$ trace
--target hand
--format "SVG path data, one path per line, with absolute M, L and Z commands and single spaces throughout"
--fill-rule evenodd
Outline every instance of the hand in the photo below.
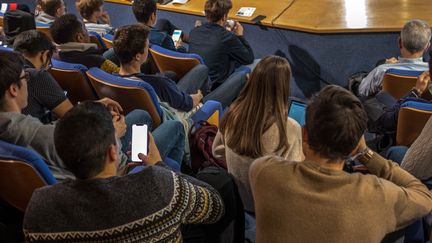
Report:
M 111 112 L 112 116 L 113 125 L 115 129 L 115 134 L 117 138 L 120 138 L 124 136 L 126 131 L 126 127 L 125 118 L 123 115 L 119 115 L 113 111 Z
M 199 27 L 202 26 L 202 21 L 198 20 L 196 20 L 195 23 L 195 27 Z
M 103 104 L 111 110 L 109 111 L 113 111 L 119 115 L 123 112 L 123 110 L 119 103 L 109 98 L 106 98 L 106 97 L 97 101 Z
M 237 21 L 236 20 L 235 25 L 232 31 L 233 31 L 234 34 L 238 36 L 243 36 L 243 34 L 244 30 L 242 25 Z
M 197 90 L 199 91 L 195 94 L 192 94 L 190 95 L 193 101 L 193 107 L 196 107 L 201 101 L 203 97 L 201 90 Z
M 101 17 L 100 18 L 101 21 L 105 24 L 110 24 L 110 18 L 108 13 L 105 9 L 102 13 Z
M 149 166 L 154 165 L 159 162 L 162 161 L 159 151 L 155 143 L 153 136 L 149 132 L 149 151 L 148 156 L 143 155 L 145 154 L 139 153 L 138 156 L 142 161 L 144 164 Z
M 385 64 L 393 64 L 397 63 L 398 59 L 394 57 L 390 57 L 392 58 L 386 59 Z
M 416 84 L 414 88 L 416 89 L 420 96 L 421 96 L 428 87 L 428 86 L 430 82 L 430 76 L 429 72 L 425 71 L 427 72 L 423 72 L 417 79 L 417 80 Z
M 359 141 L 357 147 L 352 151 L 351 156 L 355 156 L 363 152 L 368 148 L 366 142 L 364 135 L 363 135 Z
M 176 42 L 175 43 L 175 47 L 177 48 L 181 46 L 182 44 L 183 43 L 181 38 Z

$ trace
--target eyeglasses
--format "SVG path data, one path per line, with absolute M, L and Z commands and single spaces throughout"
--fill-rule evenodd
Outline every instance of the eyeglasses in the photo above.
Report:
M 20 76 L 19 79 L 20 80 L 26 79 L 24 80 L 28 81 L 29 79 L 29 73 L 26 71 L 25 71 L 23 76 Z

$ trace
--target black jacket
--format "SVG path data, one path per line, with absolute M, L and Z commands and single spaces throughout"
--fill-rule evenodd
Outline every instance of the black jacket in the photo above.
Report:
M 221 83 L 230 75 L 234 72 L 235 68 L 244 65 L 251 64 L 254 60 L 254 56 L 253 51 L 248 42 L 241 36 L 237 36 L 231 32 L 227 31 L 224 27 L 214 23 L 206 23 L 201 26 L 194 28 L 190 33 L 189 53 L 195 53 L 201 56 L 209 69 L 209 75 L 212 83 Z

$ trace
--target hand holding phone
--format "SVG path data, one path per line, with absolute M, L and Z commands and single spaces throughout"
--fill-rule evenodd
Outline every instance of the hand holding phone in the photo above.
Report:
M 133 162 L 138 162 L 142 160 L 137 155 L 141 153 L 146 156 L 147 156 L 149 151 L 148 144 L 149 140 L 148 131 L 148 127 L 145 123 L 144 125 L 143 125 L 136 124 L 132 125 L 132 143 L 131 154 L 131 158 Z
M 146 155 L 140 153 L 138 156 L 145 165 L 153 165 L 157 163 L 158 162 L 162 161 L 159 151 L 155 143 L 153 136 L 149 132 L 149 151 L 148 156 L 144 156 Z
M 172 37 L 173 40 L 176 46 L 178 46 L 178 45 L 181 41 L 181 37 L 182 31 L 180 30 L 174 30 Z

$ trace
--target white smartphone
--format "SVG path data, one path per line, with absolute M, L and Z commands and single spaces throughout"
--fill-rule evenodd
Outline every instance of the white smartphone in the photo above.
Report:
M 173 41 L 176 43 L 180 40 L 182 32 L 181 30 L 174 30 L 172 37 Z
M 141 153 L 147 156 L 148 154 L 148 127 L 146 124 L 142 125 L 138 124 L 134 124 L 133 126 L 132 124 L 132 143 L 131 154 L 131 158 L 133 162 L 138 162 L 142 160 L 138 158 L 138 154 Z

